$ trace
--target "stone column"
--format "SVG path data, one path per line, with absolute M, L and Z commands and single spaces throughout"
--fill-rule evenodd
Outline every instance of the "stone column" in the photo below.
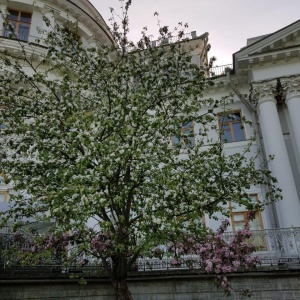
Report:
M 280 227 L 285 228 L 293 226 L 300 226 L 300 205 L 294 179 L 292 172 L 286 147 L 278 114 L 277 110 L 276 101 L 273 94 L 277 85 L 277 81 L 273 80 L 268 82 L 258 83 L 253 83 L 253 90 L 256 97 L 256 103 L 258 107 L 260 123 L 263 137 L 263 141 L 267 155 L 273 155 L 275 156 L 274 160 L 270 161 L 269 166 L 273 176 L 278 180 L 277 186 L 282 189 L 283 200 L 277 202 L 276 205 Z
M 290 80 L 284 80 L 283 83 L 285 84 L 286 88 L 286 105 L 287 105 L 291 121 L 291 125 L 293 130 L 294 136 L 294 143 L 296 146 L 296 154 L 300 159 L 300 115 L 299 117 L 300 111 L 300 76 L 296 76 L 298 77 L 292 77 L 288 79 Z

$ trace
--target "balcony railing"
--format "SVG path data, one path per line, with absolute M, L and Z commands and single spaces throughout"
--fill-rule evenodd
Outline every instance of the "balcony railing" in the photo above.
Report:
M 256 252 L 252 254 L 260 257 L 262 265 L 268 266 L 272 265 L 289 264 L 300 264 L 300 227 L 291 227 L 293 228 L 273 229 L 269 229 L 252 231 L 252 236 L 250 242 L 256 246 Z M 24 266 L 18 263 L 12 264 L 8 262 L 7 251 L 10 247 L 10 235 L 1 233 L 0 236 L 0 279 L 2 275 L 7 278 L 22 277 L 59 277 L 57 278 L 67 277 L 74 273 L 80 273 L 80 276 L 87 277 L 96 276 L 99 272 L 99 266 L 93 264 L 84 266 L 76 265 L 65 267 L 56 261 L 50 263 L 31 266 Z M 161 259 L 153 258 L 139 258 L 136 263 L 132 268 L 132 271 L 137 271 L 144 272 L 149 271 L 189 269 L 195 267 L 199 268 L 200 262 L 199 258 L 195 255 L 185 256 L 183 262 L 179 265 L 172 264 L 172 258 L 165 258 Z M 224 234 L 224 239 L 229 242 L 233 237 L 234 233 L 229 232 Z
M 192 31 L 192 32 L 184 34 L 180 39 L 179 36 L 174 36 L 158 40 L 155 40 L 151 42 L 153 47 L 160 46 L 164 45 L 169 44 L 175 43 L 182 40 L 183 39 L 189 39 L 189 40 L 197 38 L 197 36 L 196 31 Z
M 258 230 L 252 231 L 252 237 L 250 238 L 250 242 L 255 245 L 256 251 L 252 254 L 260 257 L 261 265 L 272 265 L 296 263 L 300 263 L 300 227 L 293 227 L 291 228 Z M 197 261 L 197 256 L 188 256 L 183 260 L 187 261 L 178 266 L 173 266 L 171 258 L 161 259 L 151 259 L 147 258 L 138 260 L 138 271 L 162 270 L 166 270 L 182 268 L 185 269 L 190 268 L 189 261 Z M 223 235 L 224 240 L 229 242 L 233 238 L 234 234 L 233 232 L 228 232 Z
M 226 71 L 228 70 L 232 70 L 233 69 L 233 65 L 231 64 L 226 64 L 228 65 L 224 65 L 212 67 L 209 71 L 209 77 L 216 77 L 226 75 Z

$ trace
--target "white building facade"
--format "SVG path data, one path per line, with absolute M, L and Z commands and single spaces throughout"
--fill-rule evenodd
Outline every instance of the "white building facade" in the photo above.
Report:
M 233 120 L 229 121 L 224 130 L 225 141 L 224 146 L 227 152 L 236 151 L 241 151 L 253 134 L 253 130 L 257 131 L 256 140 L 252 146 L 253 153 L 261 147 L 262 151 L 258 160 L 262 161 L 274 155 L 274 159 L 269 162 L 268 166 L 274 177 L 278 180 L 277 185 L 282 191 L 283 200 L 268 206 L 263 212 L 259 212 L 258 220 L 256 222 L 255 229 L 300 227 L 300 119 L 298 115 L 300 109 L 300 20 L 271 34 L 253 38 L 247 40 L 247 46 L 233 54 L 233 65 L 212 68 L 212 74 L 215 85 L 207 94 L 216 100 L 234 90 L 234 100 L 229 109 L 240 117 L 244 116 L 255 125 L 251 130 L 245 123 L 243 136 Z M 244 215 L 243 208 L 236 208 L 232 212 L 232 225 L 234 230 L 236 225 L 244 222 Z M 257 198 L 257 201 L 265 201 L 265 191 L 263 186 L 257 186 L 252 188 L 247 192 Z M 215 227 L 214 221 L 207 218 L 208 226 Z M 229 66 L 232 71 L 226 70 Z
M 0 10 L 2 13 L 9 12 L 8 20 L 14 29 L 13 33 L 11 27 L 5 26 L 2 15 L 0 15 L 0 46 L 1 50 L 7 50 L 8 52 L 18 54 L 21 44 L 28 53 L 33 55 L 34 60 L 39 61 L 40 56 L 46 52 L 43 46 L 43 39 L 46 33 L 49 29 L 43 20 L 43 16 L 47 17 L 51 23 L 50 29 L 54 24 L 54 20 L 62 25 L 67 27 L 71 23 L 76 23 L 81 42 L 87 46 L 93 47 L 100 43 L 110 45 L 115 42 L 107 25 L 100 14 L 88 0 L 66 0 L 62 1 L 58 0 L 40 0 L 36 1 L 32 0 L 0 0 Z M 0 211 L 8 209 L 9 195 L 8 191 L 13 187 L 5 184 L 4 175 L 0 173 Z M 0 129 L 4 125 L 0 123 Z

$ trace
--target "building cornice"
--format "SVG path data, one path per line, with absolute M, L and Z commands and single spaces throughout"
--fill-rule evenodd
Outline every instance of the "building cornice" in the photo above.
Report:
M 81 6 L 82 5 L 77 4 L 78 1 L 70 0 L 64 0 L 66 1 L 80 10 L 81 13 L 86 15 L 87 16 L 91 19 L 92 19 L 95 24 L 103 31 L 112 44 L 115 42 L 108 26 L 101 15 L 95 7 L 87 0 L 84 1 L 91 9 L 95 11 L 95 14 L 97 14 L 99 19 L 100 20 L 98 20 L 85 11 Z M 82 1 L 84 0 L 79 0 Z
M 234 69 L 236 74 L 240 75 L 241 70 L 246 70 L 250 69 L 254 66 L 261 66 L 267 63 L 275 64 L 281 62 L 286 62 L 294 58 L 300 58 L 300 20 L 295 22 L 273 33 L 266 36 L 252 44 L 248 46 L 233 54 L 233 59 Z
M 236 57 L 240 57 L 244 55 L 245 54 L 253 53 L 259 51 L 263 48 L 271 44 L 271 46 L 273 42 L 278 40 L 283 39 L 288 35 L 299 30 L 300 24 L 300 20 L 297 20 L 297 21 L 275 32 L 248 46 L 244 48 L 233 54 Z
M 69 12 L 73 17 L 87 26 L 91 29 L 94 35 L 98 37 L 105 36 L 106 40 L 113 44 L 115 43 L 114 39 L 110 30 L 108 26 L 105 22 L 101 15 L 96 9 L 89 1 L 85 0 L 46 0 L 48 1 L 43 0 L 36 3 L 36 5 L 42 9 L 51 9 L 52 5 L 60 9 L 65 12 Z M 85 10 L 85 5 L 90 11 Z M 53 7 L 54 11 L 57 10 Z

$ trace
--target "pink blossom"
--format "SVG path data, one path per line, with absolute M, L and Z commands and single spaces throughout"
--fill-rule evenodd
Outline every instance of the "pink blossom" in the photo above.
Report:
M 248 242 L 248 240 L 252 235 L 247 225 L 243 230 L 235 231 L 233 238 L 229 241 L 225 241 L 223 238 L 223 234 L 227 229 L 229 225 L 229 220 L 224 220 L 216 233 L 211 233 L 205 237 L 189 236 L 182 236 L 179 242 L 168 244 L 168 249 L 169 253 L 174 254 L 176 258 L 172 262 L 173 265 L 177 264 L 179 260 L 178 256 L 190 253 L 195 253 L 199 255 L 200 263 L 200 267 L 208 273 L 212 273 L 213 272 L 219 275 L 216 280 L 217 285 L 223 288 L 226 294 L 230 294 L 232 291 L 229 280 L 223 275 L 231 272 L 235 272 L 241 269 L 252 270 L 259 262 L 259 257 L 252 257 L 251 255 L 255 249 L 254 245 Z

